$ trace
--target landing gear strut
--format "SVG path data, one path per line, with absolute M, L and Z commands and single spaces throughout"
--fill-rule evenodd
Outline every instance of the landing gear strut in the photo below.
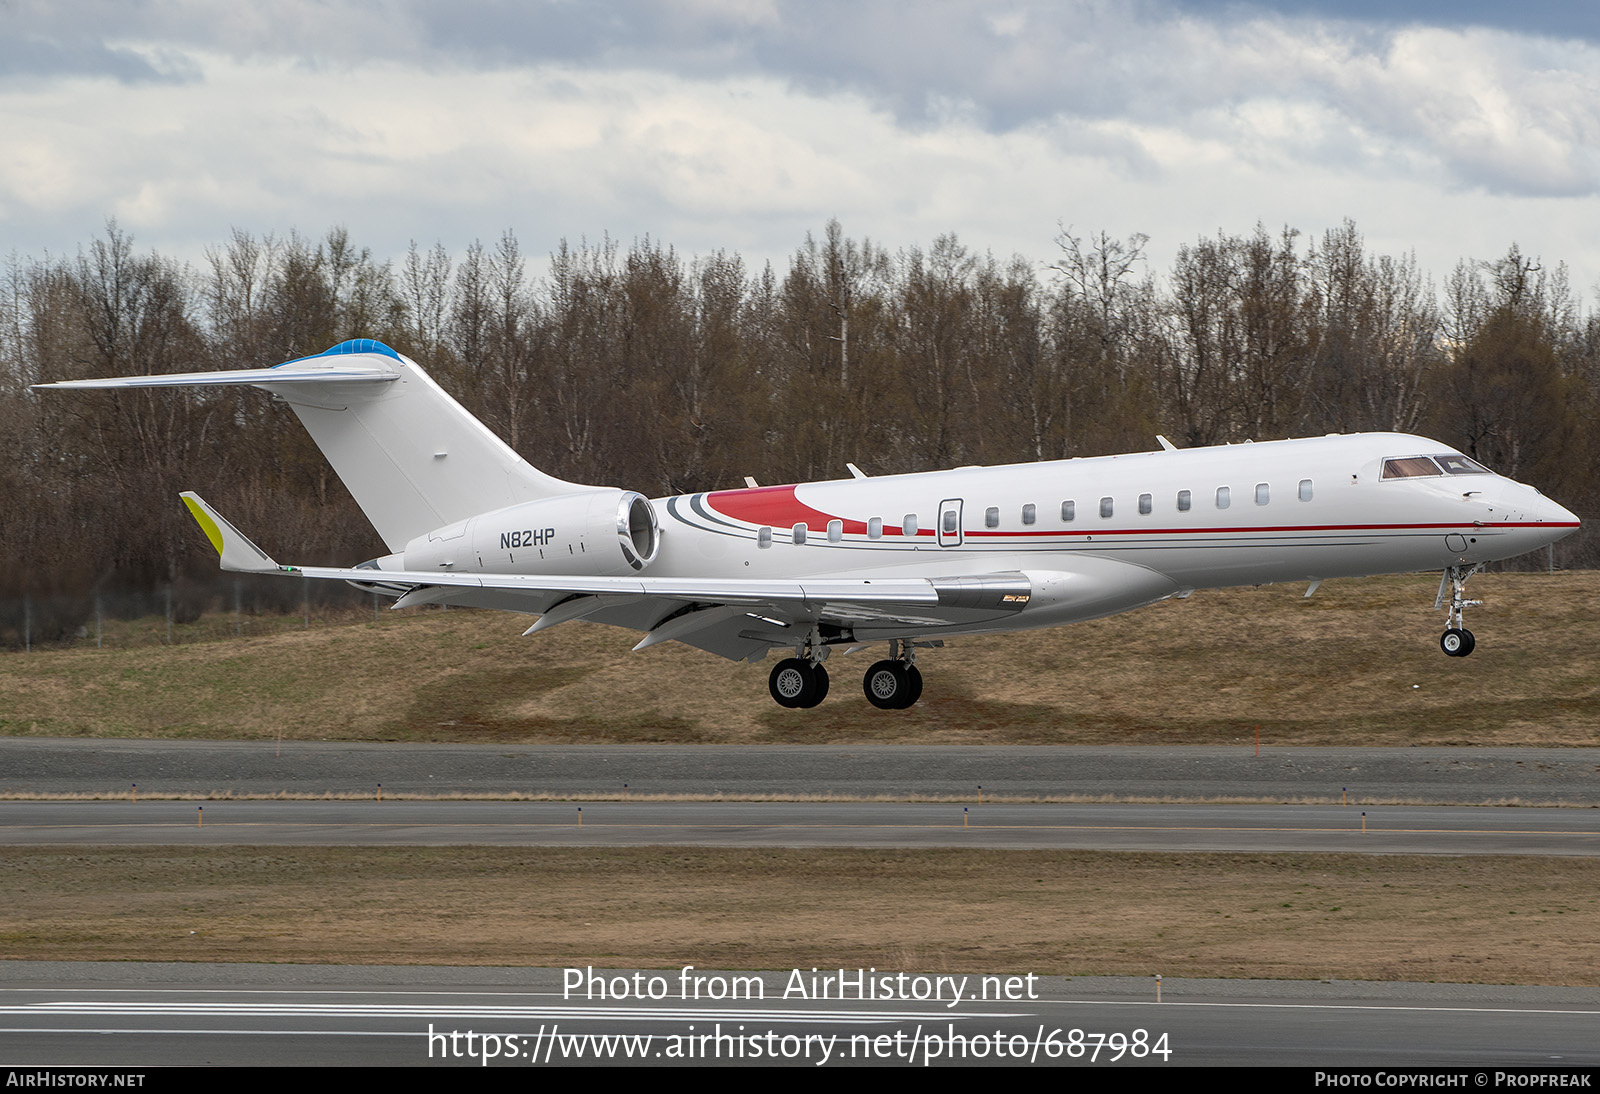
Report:
M 1443 633 L 1440 640 L 1441 648 L 1446 655 L 1457 657 L 1467 657 L 1475 647 L 1475 639 L 1471 631 L 1464 628 L 1463 611 L 1465 607 L 1482 605 L 1482 601 L 1466 599 L 1464 590 L 1467 581 L 1484 567 L 1482 563 L 1469 566 L 1451 566 L 1444 570 L 1435 604 L 1436 610 L 1448 604 L 1447 628 Z
M 911 643 L 892 640 L 890 644 L 891 658 L 874 663 L 866 672 L 863 682 L 864 693 L 871 704 L 880 709 L 905 709 L 917 702 L 922 692 L 922 677 L 914 662 L 914 647 Z

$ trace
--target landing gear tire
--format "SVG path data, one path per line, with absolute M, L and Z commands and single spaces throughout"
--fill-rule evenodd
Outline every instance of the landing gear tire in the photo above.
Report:
M 1442 634 L 1440 642 L 1441 648 L 1445 654 L 1455 657 L 1464 657 L 1470 655 L 1475 647 L 1475 640 L 1472 631 L 1460 628 L 1449 628 Z
M 825 667 L 820 663 L 811 663 L 815 690 L 809 702 L 800 705 L 804 707 L 814 707 L 822 702 L 828 694 L 830 683 L 829 675 Z
M 880 709 L 900 709 L 905 695 L 909 693 L 909 682 L 900 661 L 883 660 L 873 664 L 864 674 L 863 687 L 865 696 L 872 705 Z
M 810 708 L 820 703 L 827 694 L 829 687 L 829 676 L 822 666 L 800 658 L 789 658 L 777 663 L 769 677 L 769 690 L 774 700 L 781 706 L 788 708 Z
M 869 702 L 879 709 L 905 709 L 914 704 L 922 693 L 922 681 L 920 672 L 914 667 L 897 660 L 883 660 L 873 664 L 867 671 L 863 680 L 863 690 Z

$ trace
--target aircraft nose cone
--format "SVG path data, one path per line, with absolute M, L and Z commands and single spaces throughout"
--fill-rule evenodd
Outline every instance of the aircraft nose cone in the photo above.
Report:
M 1535 512 L 1535 519 L 1548 526 L 1552 542 L 1576 531 L 1581 523 L 1578 517 L 1563 506 L 1546 498 L 1541 498 Z

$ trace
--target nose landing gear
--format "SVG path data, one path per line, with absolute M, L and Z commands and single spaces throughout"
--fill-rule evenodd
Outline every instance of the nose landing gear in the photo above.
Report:
M 1447 656 L 1464 657 L 1470 655 L 1475 647 L 1475 639 L 1471 631 L 1464 628 L 1463 611 L 1466 606 L 1479 606 L 1483 601 L 1466 599 L 1464 593 L 1466 582 L 1484 567 L 1482 563 L 1470 566 L 1447 566 L 1442 576 L 1435 606 L 1436 610 L 1445 606 L 1448 598 L 1447 628 L 1440 638 L 1441 649 Z

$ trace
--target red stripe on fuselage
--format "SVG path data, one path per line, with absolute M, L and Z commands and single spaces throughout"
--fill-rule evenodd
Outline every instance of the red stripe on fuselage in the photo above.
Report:
M 714 492 L 706 494 L 706 505 L 722 515 L 752 524 L 787 528 L 804 522 L 811 531 L 824 531 L 831 520 L 841 520 L 846 533 L 866 534 L 866 522 L 837 517 L 812 508 L 798 501 L 794 485 Z M 896 534 L 898 530 L 885 527 L 885 533 Z
M 1129 528 L 1114 529 L 1086 527 L 1052 530 L 1015 530 L 966 529 L 963 534 L 968 537 L 1014 537 L 1176 535 L 1239 533 L 1293 533 L 1381 531 L 1435 531 L 1449 529 L 1467 533 L 1519 528 L 1578 528 L 1579 524 L 1567 522 L 1469 522 L 1465 523 L 1260 526 Z
M 1456 530 L 1465 533 L 1516 528 L 1579 527 L 1576 523 L 1535 521 L 1494 523 L 1368 524 L 1321 525 L 1128 528 L 1097 528 L 1085 525 L 1073 528 L 1011 530 L 963 529 L 963 536 L 975 538 L 1008 538 L 1232 534 L 1267 534 L 1327 532 L 1428 531 Z M 720 515 L 751 524 L 785 528 L 804 522 L 811 531 L 823 531 L 831 520 L 841 520 L 845 534 L 867 534 L 866 522 L 838 517 L 810 507 L 798 500 L 795 485 L 707 493 L 706 504 Z M 903 529 L 885 524 L 883 534 L 898 537 Z M 934 529 L 918 529 L 918 536 L 934 536 Z

